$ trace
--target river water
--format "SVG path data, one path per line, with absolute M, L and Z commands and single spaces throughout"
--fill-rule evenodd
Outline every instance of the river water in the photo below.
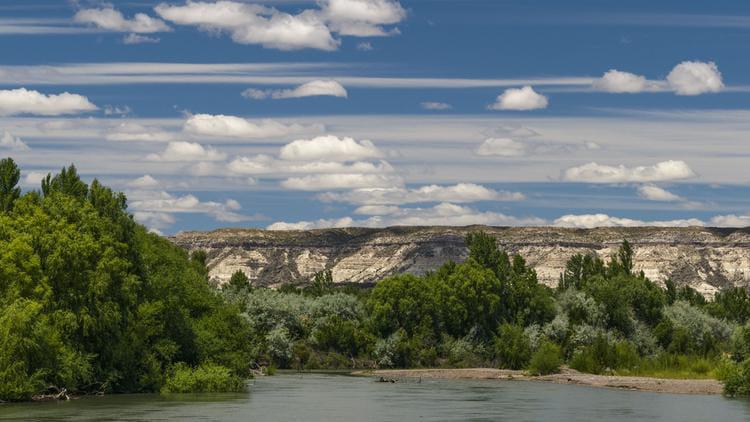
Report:
M 679 422 L 702 421 L 750 421 L 750 401 L 729 399 L 719 396 L 676 395 L 602 389 L 589 387 L 518 381 L 468 380 L 427 380 L 393 384 L 375 382 L 370 378 L 321 374 L 291 375 L 287 374 L 251 380 L 248 393 L 241 394 L 161 396 L 157 395 L 118 395 L 84 398 L 67 402 L 8 404 L 0 405 L 0 420 L 29 421 L 308 421 L 570 421 L 674 421 Z

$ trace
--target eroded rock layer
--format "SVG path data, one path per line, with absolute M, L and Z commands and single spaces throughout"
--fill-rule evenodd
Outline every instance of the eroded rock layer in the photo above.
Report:
M 727 285 L 745 286 L 750 283 L 750 229 L 682 228 L 617 228 L 573 229 L 542 227 L 504 228 L 494 227 L 392 227 L 381 229 L 349 228 L 302 231 L 270 231 L 250 229 L 225 229 L 208 232 L 185 232 L 171 238 L 176 244 L 189 250 L 204 249 L 208 254 L 211 279 L 223 283 L 237 270 L 243 270 L 254 284 L 268 286 L 309 281 L 318 270 L 331 269 L 335 282 L 373 283 L 388 275 L 403 272 L 419 274 L 435 269 L 448 260 L 460 262 L 468 256 L 464 238 L 469 231 L 481 229 L 495 236 L 501 246 L 511 253 L 519 253 L 535 268 L 541 281 L 551 286 L 556 284 L 568 258 L 575 253 L 593 253 L 607 259 L 625 238 L 634 246 L 636 268 L 654 280 L 663 281 L 670 277 L 679 284 L 688 284 L 708 295 Z

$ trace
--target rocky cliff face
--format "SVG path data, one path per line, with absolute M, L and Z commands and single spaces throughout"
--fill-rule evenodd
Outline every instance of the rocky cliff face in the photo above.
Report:
M 679 284 L 687 284 L 708 295 L 725 286 L 750 286 L 750 229 L 680 228 L 602 228 L 592 229 L 465 227 L 393 227 L 382 229 L 349 228 L 302 231 L 271 231 L 244 229 L 225 229 L 208 232 L 185 232 L 171 238 L 176 244 L 189 250 L 205 249 L 209 257 L 210 277 L 219 282 L 225 282 L 237 270 L 243 270 L 254 284 L 268 286 L 309 281 L 317 271 L 331 269 L 335 282 L 373 283 L 391 274 L 403 272 L 419 274 L 435 269 L 448 260 L 463 261 L 467 255 L 464 237 L 471 230 L 481 229 L 496 237 L 499 244 L 509 252 L 521 254 L 537 271 L 540 281 L 552 286 L 556 284 L 568 258 L 575 253 L 594 253 L 607 260 L 625 238 L 634 246 L 636 269 L 644 271 L 652 280 L 661 281 L 671 278 Z

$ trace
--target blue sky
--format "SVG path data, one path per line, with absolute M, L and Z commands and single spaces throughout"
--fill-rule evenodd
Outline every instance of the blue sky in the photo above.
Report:
M 750 4 L 734 1 L 451 1 L 447 0 L 193 1 L 6 1 L 0 4 L 0 155 L 14 157 L 24 169 L 24 188 L 36 189 L 40 176 L 74 162 L 87 180 L 97 178 L 127 193 L 135 218 L 161 233 L 232 226 L 280 229 L 408 224 L 554 225 L 584 227 L 603 225 L 750 225 L 750 107 L 750 65 L 746 46 L 750 44 Z

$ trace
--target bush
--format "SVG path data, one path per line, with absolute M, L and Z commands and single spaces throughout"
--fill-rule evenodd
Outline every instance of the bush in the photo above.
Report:
M 738 364 L 731 364 L 723 374 L 724 388 L 725 395 L 734 396 L 746 396 L 750 395 L 750 359 L 747 359 Z
M 562 362 L 560 347 L 551 342 L 544 342 L 533 355 L 529 364 L 529 372 L 534 375 L 545 375 L 559 372 L 560 366 Z
M 609 343 L 605 337 L 597 337 L 597 339 L 590 345 L 575 353 L 571 362 L 571 366 L 578 371 L 598 374 L 611 373 L 618 369 L 628 369 L 636 367 L 639 363 L 640 359 L 633 344 L 625 340 Z
M 523 327 L 517 325 L 503 324 L 500 328 L 500 334 L 495 340 L 495 356 L 499 363 L 500 367 L 510 369 L 522 369 L 528 364 L 531 353 L 531 348 L 529 340 L 524 331 Z
M 192 368 L 182 363 L 174 365 L 161 389 L 161 394 L 182 393 L 210 393 L 241 392 L 246 390 L 246 384 L 242 379 L 232 374 L 228 368 L 211 363 L 206 363 L 202 364 L 196 368 Z

